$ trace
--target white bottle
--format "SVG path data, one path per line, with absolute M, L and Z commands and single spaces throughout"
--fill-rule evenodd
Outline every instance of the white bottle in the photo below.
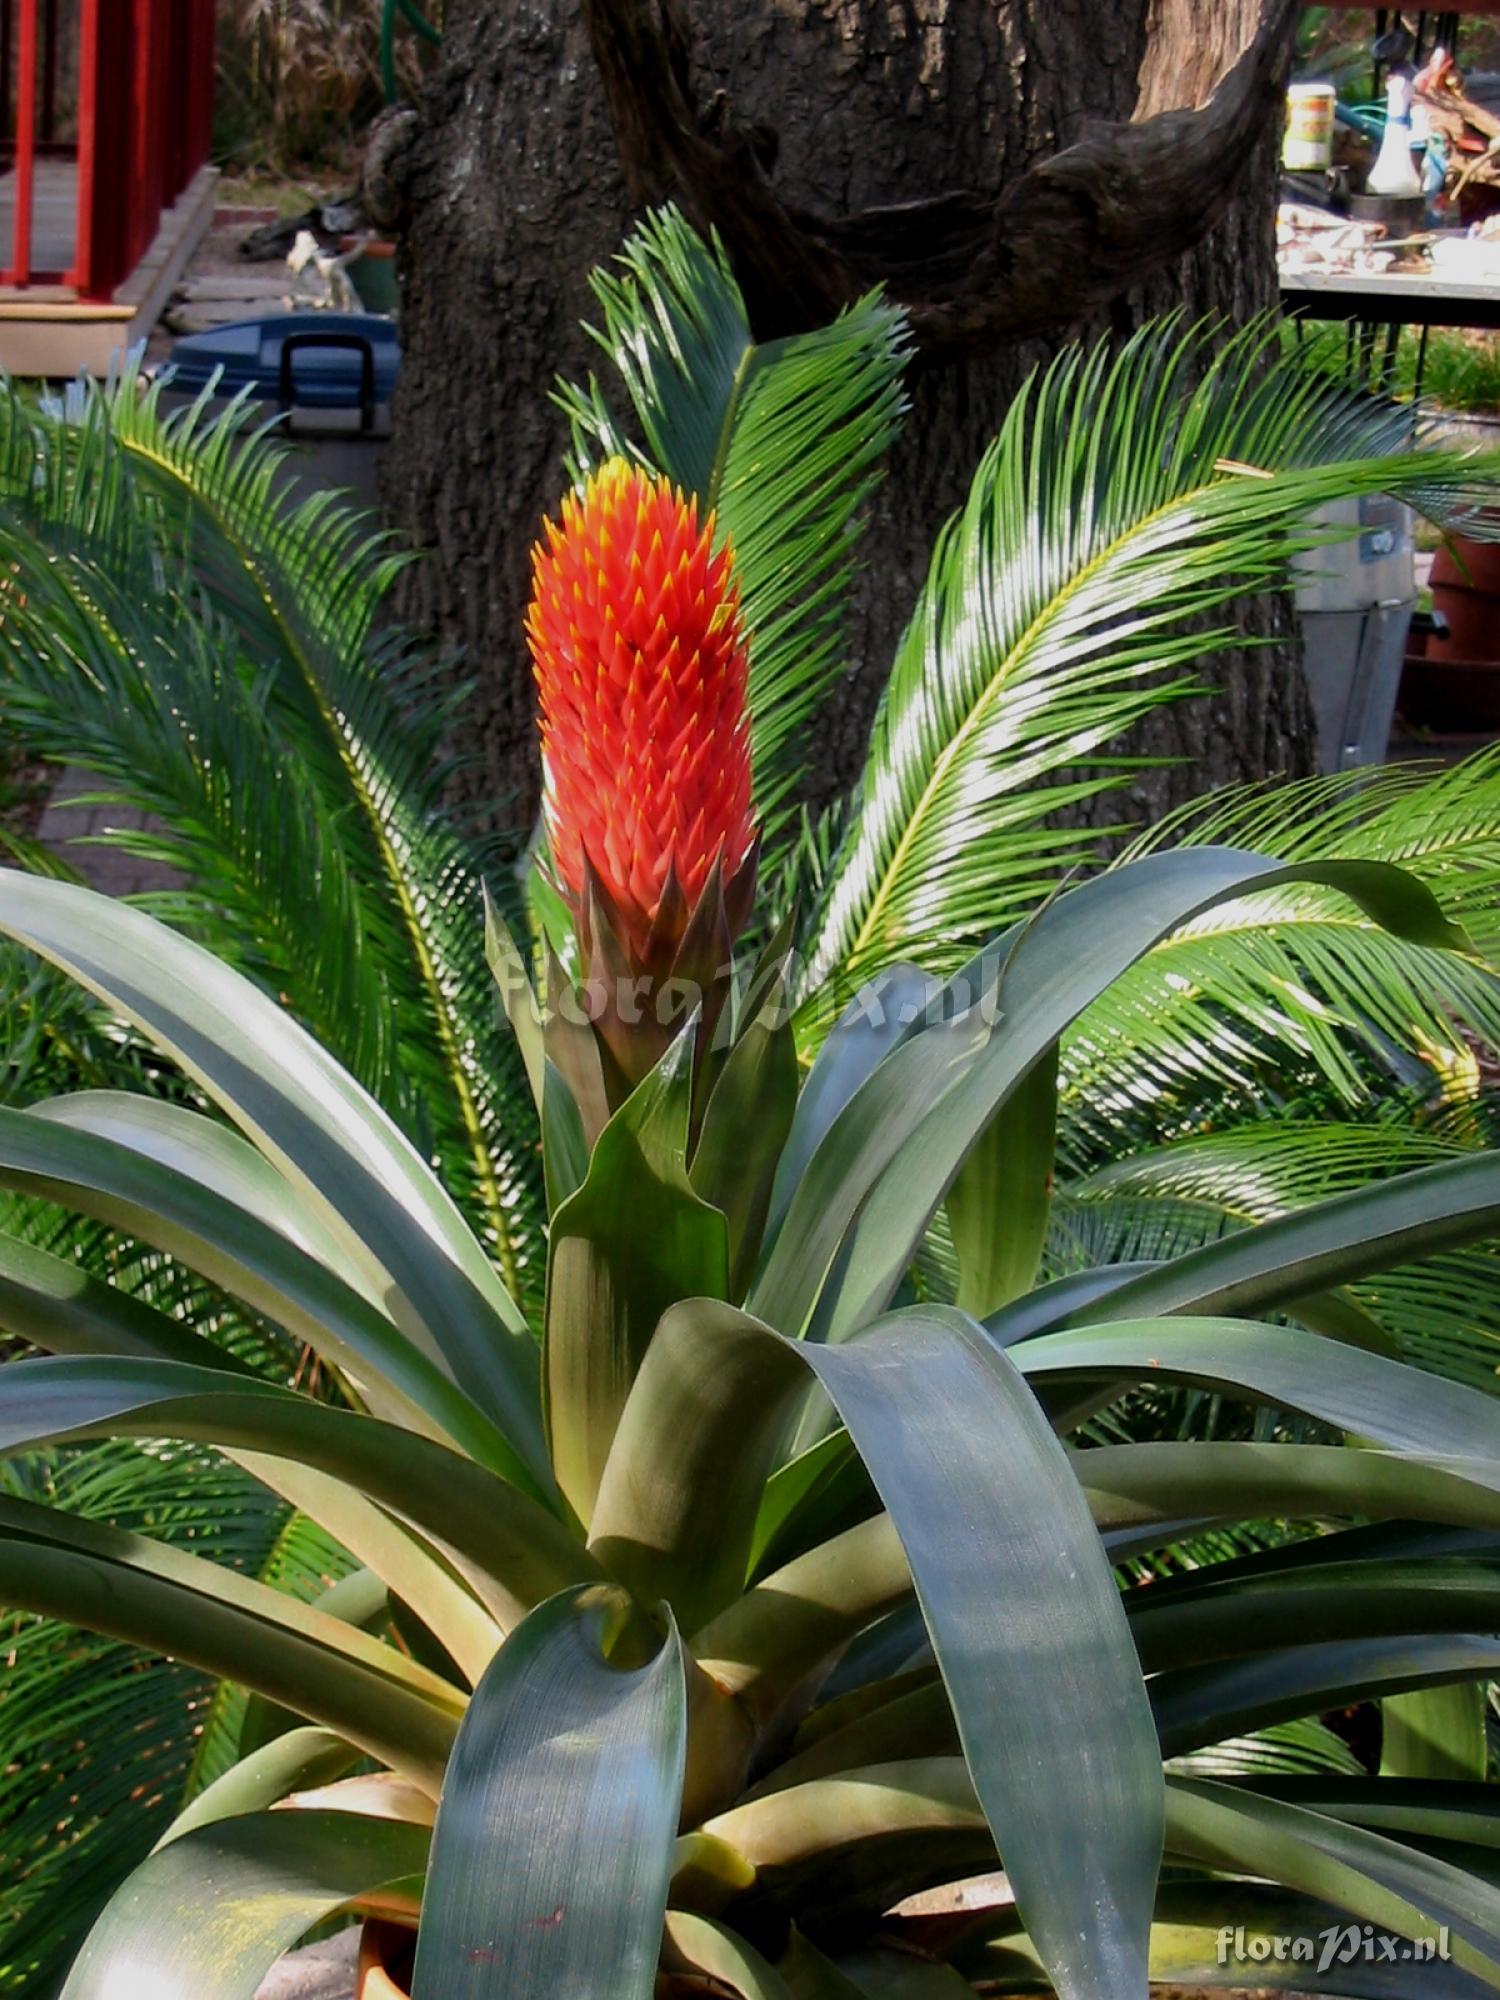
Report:
M 1392 75 L 1387 84 L 1387 117 L 1380 150 L 1367 179 L 1368 193 L 1386 196 L 1420 196 L 1423 191 L 1421 175 L 1412 155 L 1412 83 L 1408 77 Z

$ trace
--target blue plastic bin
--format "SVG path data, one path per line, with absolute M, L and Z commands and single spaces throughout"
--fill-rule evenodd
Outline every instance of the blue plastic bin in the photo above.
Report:
M 281 413 L 285 436 L 299 447 L 289 482 L 299 494 L 331 487 L 349 488 L 367 504 L 376 500 L 378 460 L 389 432 L 389 405 L 401 358 L 394 321 L 377 315 L 312 311 L 271 314 L 180 337 L 169 354 L 170 379 L 163 396 L 169 407 L 193 400 L 218 376 L 213 396 L 216 409 L 247 387 L 269 416 Z

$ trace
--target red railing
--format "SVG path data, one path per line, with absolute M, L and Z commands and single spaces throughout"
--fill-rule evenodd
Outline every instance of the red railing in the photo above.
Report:
M 0 0 L 0 164 L 7 170 L 0 189 L 9 199 L 9 245 L 0 285 L 66 285 L 84 299 L 107 301 L 150 247 L 163 209 L 171 205 L 209 156 L 213 110 L 215 0 Z M 65 257 L 41 267 L 38 223 L 39 160 L 47 193 L 48 247 L 64 247 Z

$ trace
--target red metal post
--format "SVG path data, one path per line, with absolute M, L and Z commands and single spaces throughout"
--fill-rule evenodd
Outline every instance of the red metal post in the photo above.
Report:
M 79 28 L 79 83 L 76 217 L 74 265 L 66 280 L 85 295 L 94 289 L 93 278 L 96 261 L 96 127 L 99 92 L 98 59 L 98 0 L 82 0 Z
M 6 157 L 11 153 L 13 142 L 12 117 L 12 56 L 14 40 L 13 29 L 14 0 L 0 0 L 0 144 Z
M 164 125 L 163 201 L 171 204 L 185 185 L 192 170 L 188 164 L 187 125 L 191 66 L 192 0 L 168 0 L 167 58 L 168 68 L 166 91 L 167 114 Z
M 44 148 L 50 149 L 55 141 L 56 125 L 56 89 L 59 60 L 57 0 L 44 0 L 43 73 L 40 135 Z
M 85 298 L 108 301 L 135 260 L 129 249 L 133 133 L 129 90 L 121 86 L 132 75 L 133 15 L 131 0 L 81 0 L 77 233 L 74 266 L 66 278 Z
M 184 0 L 190 24 L 187 39 L 189 53 L 187 81 L 183 98 L 173 112 L 182 122 L 185 135 L 185 182 L 209 160 L 212 148 L 213 118 L 216 76 L 215 55 L 216 9 L 211 0 Z
M 75 262 L 65 279 L 87 299 L 108 300 L 147 250 L 156 234 L 162 208 L 174 201 L 210 153 L 214 86 L 214 0 L 79 0 L 78 202 Z M 34 14 L 38 0 L 20 0 Z
M 163 202 L 172 203 L 210 156 L 215 73 L 214 62 L 215 10 L 210 0 L 166 0 L 169 11 Z
M 134 59 L 135 89 L 135 125 L 128 239 L 130 264 L 136 263 L 153 241 L 163 203 L 166 156 L 169 0 L 134 0 L 135 34 Z
M 20 0 L 14 167 L 15 182 L 10 265 L 0 276 L 8 285 L 25 286 L 30 280 L 37 82 L 37 0 Z

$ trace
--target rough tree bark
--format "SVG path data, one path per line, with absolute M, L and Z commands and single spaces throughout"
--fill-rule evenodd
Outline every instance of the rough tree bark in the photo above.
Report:
M 990 232 L 1025 271 L 1027 252 L 1008 243 L 1007 191 L 1038 167 L 1050 178 L 1021 216 L 1056 200 L 1058 153 L 1112 143 L 1102 128 L 1201 106 L 1256 38 L 1268 0 L 718 0 L 657 0 L 643 11 L 603 0 L 449 0 L 445 52 L 403 161 L 406 356 L 385 490 L 392 516 L 433 557 L 410 572 L 405 610 L 418 624 L 457 642 L 478 689 L 472 707 L 470 802 L 515 823 L 534 806 L 529 685 L 519 634 L 531 535 L 558 491 L 561 426 L 544 393 L 555 374 L 588 368 L 586 272 L 615 249 L 639 199 L 671 194 L 734 236 L 747 178 L 772 207 L 825 236 L 823 267 L 891 254 L 888 210 L 914 201 L 935 204 L 921 216 Z M 970 327 L 972 300 L 936 319 L 912 385 L 913 413 L 872 516 L 865 577 L 851 625 L 850 678 L 831 709 L 816 760 L 823 794 L 844 788 L 859 767 L 872 704 L 935 535 L 1027 370 L 1062 341 L 1175 305 L 1241 317 L 1274 303 L 1274 122 L 1264 115 L 1280 76 L 1261 62 L 1257 120 L 1263 132 L 1233 189 L 1215 190 L 1224 217 L 1198 246 L 1140 283 L 1079 284 L 1065 324 Z M 1192 759 L 1187 768 L 1144 776 L 1125 808 L 1138 818 L 1220 779 L 1308 768 L 1312 732 L 1299 672 L 1285 646 L 1245 652 L 1215 670 L 1224 695 L 1163 712 L 1137 747 Z M 597 57 L 600 23 L 655 8 L 687 31 L 698 131 L 686 133 L 687 170 L 624 128 L 618 86 L 612 121 Z M 692 186 L 703 146 L 722 141 L 745 175 Z M 1280 613 L 1264 603 L 1246 608 L 1247 630 L 1274 633 Z M 1129 186 L 1126 167 L 1106 158 L 1096 186 Z M 759 295 L 752 267 L 749 288 L 762 320 L 777 309 Z M 1047 237 L 1031 253 L 1045 263 L 1055 250 Z

